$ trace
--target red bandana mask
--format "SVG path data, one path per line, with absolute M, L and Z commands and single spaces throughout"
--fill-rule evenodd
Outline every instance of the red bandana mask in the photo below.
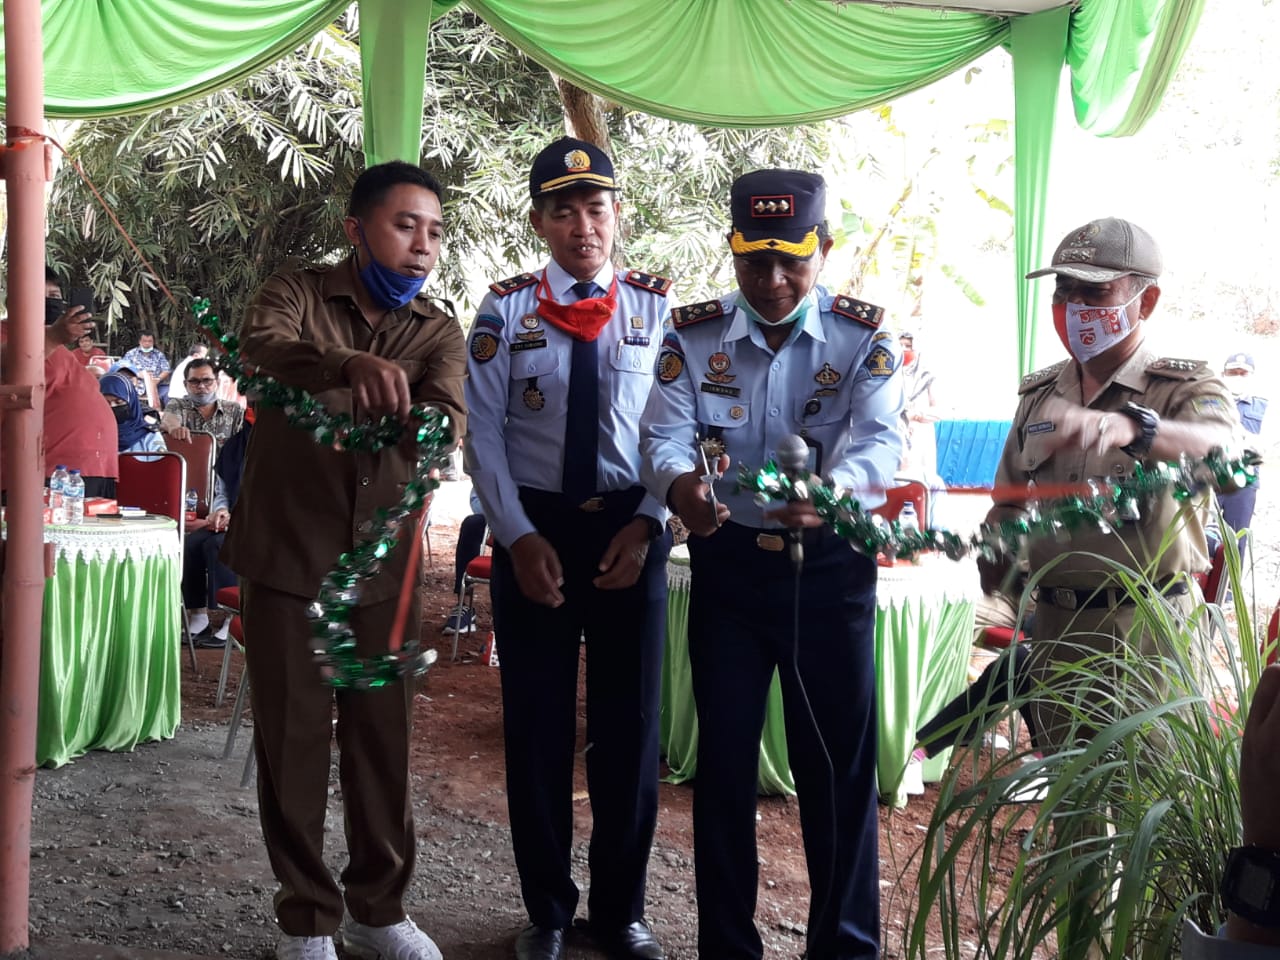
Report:
M 536 311 L 539 317 L 578 340 L 591 342 L 596 339 L 615 311 L 617 304 L 617 280 L 616 273 L 606 297 L 587 298 L 568 305 L 559 303 L 551 297 L 545 271 L 536 291 L 538 303 Z

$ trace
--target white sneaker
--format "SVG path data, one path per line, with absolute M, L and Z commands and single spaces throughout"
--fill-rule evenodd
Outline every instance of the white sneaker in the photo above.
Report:
M 275 953 L 277 960 L 337 960 L 333 938 L 328 936 L 303 937 L 286 935 L 281 938 L 277 945 Z
M 901 786 L 907 795 L 923 795 L 925 791 L 923 776 L 922 762 L 913 757 L 908 763 L 905 769 Z
M 348 916 L 342 930 L 342 941 L 346 952 L 362 960 L 442 960 L 442 955 L 437 945 L 408 918 L 390 926 L 374 927 L 358 923 Z

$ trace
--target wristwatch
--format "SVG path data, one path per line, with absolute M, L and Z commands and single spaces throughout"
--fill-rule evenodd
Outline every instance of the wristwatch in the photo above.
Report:
M 1280 853 L 1257 846 L 1252 845 L 1233 848 L 1229 851 L 1220 887 L 1220 894 L 1227 909 L 1257 926 L 1272 928 L 1280 927 Z
M 1144 456 L 1150 451 L 1160 424 L 1160 416 L 1152 409 L 1129 400 L 1118 412 L 1132 420 L 1137 424 L 1140 430 L 1138 437 L 1131 443 L 1120 448 L 1122 452 L 1136 459 Z

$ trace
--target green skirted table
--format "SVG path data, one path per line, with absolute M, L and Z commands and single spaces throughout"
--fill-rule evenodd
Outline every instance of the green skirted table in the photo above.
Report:
M 926 557 L 920 564 L 879 568 L 875 648 L 879 718 L 877 777 L 881 799 L 900 807 L 907 803 L 902 781 L 918 728 L 966 686 L 976 601 L 981 594 L 973 561 L 957 563 L 938 557 Z M 697 726 L 689 664 L 687 634 L 690 572 L 687 548 L 674 548 L 668 564 L 668 598 L 666 652 L 663 666 L 660 717 L 660 743 L 669 768 L 668 781 L 680 784 L 696 774 Z M 794 784 L 788 764 L 780 685 L 775 673 L 770 693 L 761 744 L 759 790 L 766 794 L 794 794 Z M 949 758 L 949 750 L 924 763 L 926 780 L 939 779 Z
M 45 525 L 44 539 L 53 549 L 53 573 L 45 586 L 36 753 L 36 764 L 60 766 L 92 749 L 128 750 L 141 741 L 171 737 L 180 721 L 181 598 L 180 589 L 182 554 L 174 520 L 149 517 L 109 521 L 89 518 L 77 525 Z

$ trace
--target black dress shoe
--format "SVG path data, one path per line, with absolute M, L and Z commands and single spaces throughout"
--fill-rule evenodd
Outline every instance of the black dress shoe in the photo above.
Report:
M 645 922 L 637 921 L 621 927 L 604 927 L 588 922 L 588 928 L 593 938 L 601 949 L 613 960 L 665 960 L 664 951 Z
M 545 928 L 530 924 L 516 937 L 515 948 L 517 960 L 565 960 L 565 931 L 561 928 Z

